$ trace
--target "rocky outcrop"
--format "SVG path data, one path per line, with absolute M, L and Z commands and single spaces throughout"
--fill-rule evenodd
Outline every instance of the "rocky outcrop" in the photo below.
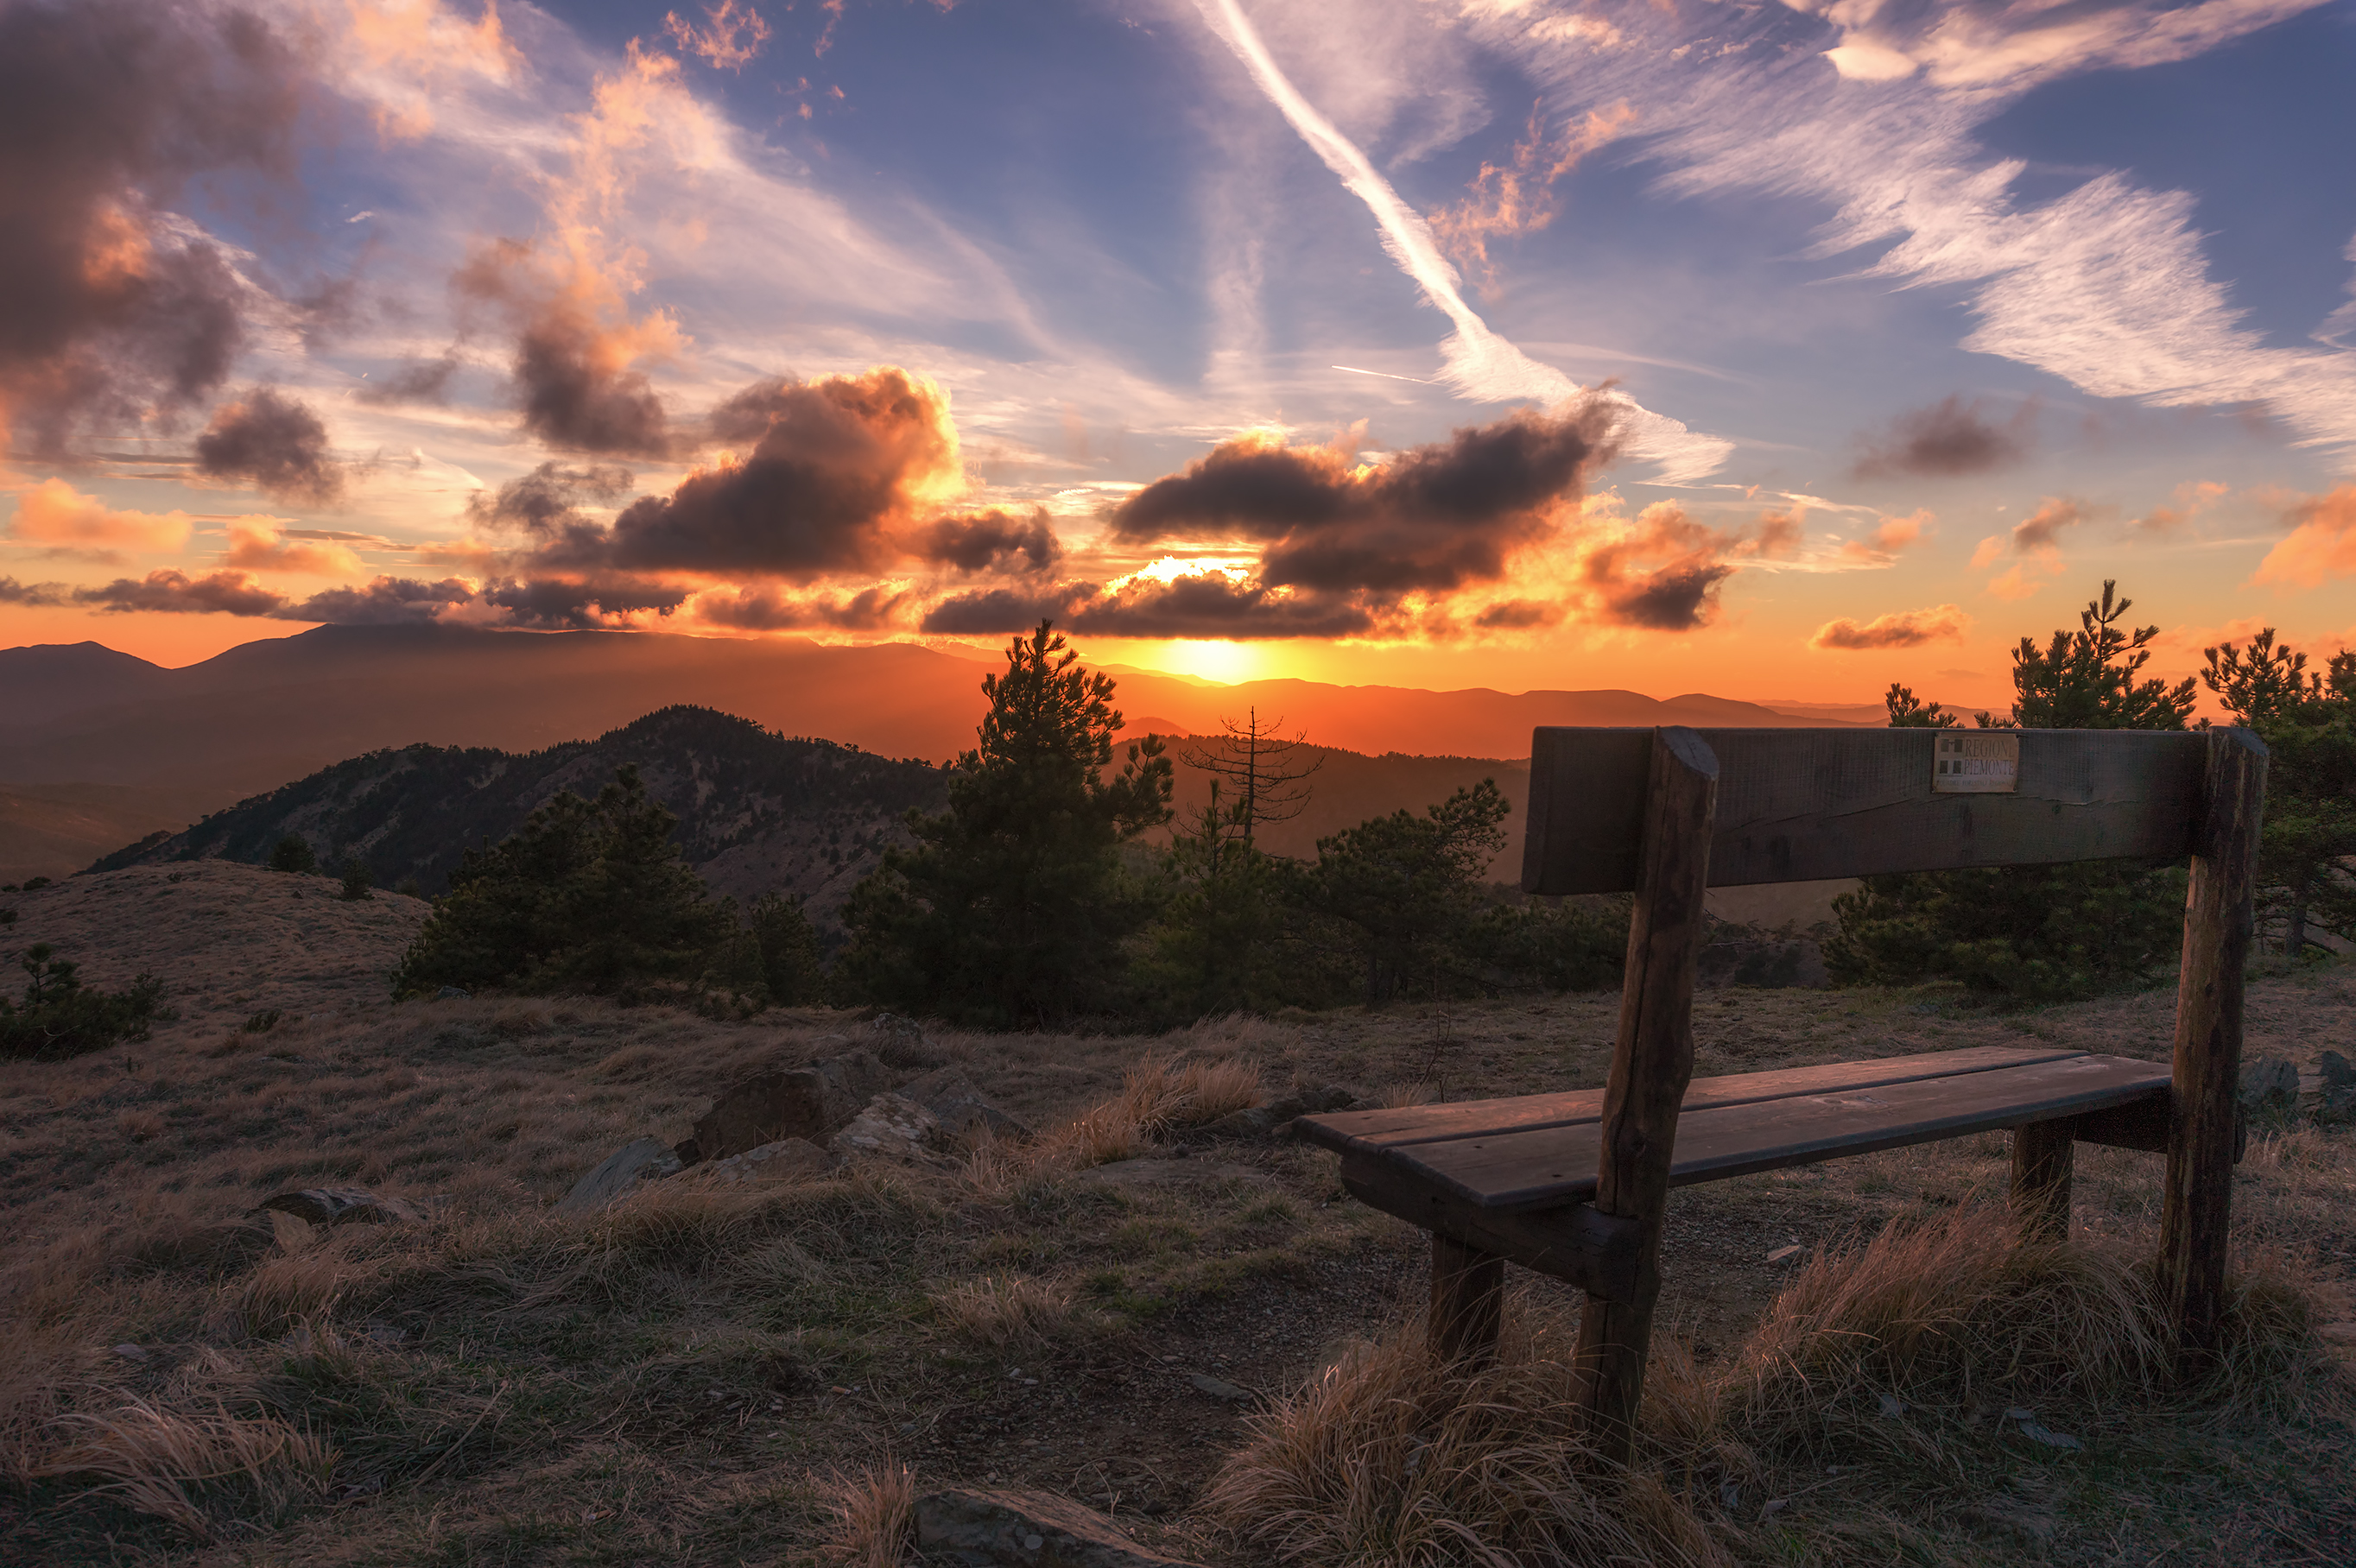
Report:
M 649 1136 L 633 1140 L 582 1178 L 554 1209 L 557 1214 L 580 1215 L 599 1212 L 645 1182 L 678 1173 L 683 1164 L 674 1150 Z
M 901 1093 L 877 1094 L 861 1113 L 835 1135 L 828 1147 L 842 1157 L 878 1157 L 903 1163 L 929 1164 L 936 1160 L 935 1146 L 941 1141 L 941 1122 L 923 1105 Z
M 1323 1115 L 1363 1107 L 1357 1097 L 1346 1087 L 1331 1084 L 1318 1088 L 1297 1090 L 1262 1105 L 1235 1112 L 1200 1127 L 1199 1132 L 1216 1137 L 1251 1138 L 1274 1136 L 1300 1116 Z
M 697 1181 L 710 1184 L 776 1183 L 815 1179 L 831 1172 L 841 1163 L 838 1156 L 798 1136 L 701 1166 L 694 1173 Z
M 822 1145 L 853 1119 L 874 1094 L 890 1087 L 894 1074 L 873 1053 L 858 1050 L 809 1066 L 762 1072 L 728 1087 L 695 1126 L 692 1138 L 677 1152 L 689 1163 L 729 1157 L 790 1137 Z
M 926 1107 L 937 1119 L 945 1136 L 958 1137 L 984 1132 L 1001 1138 L 1027 1139 L 1033 1133 L 1024 1123 L 995 1105 L 960 1068 L 944 1065 L 902 1086 L 897 1093 Z
M 279 1193 L 264 1200 L 258 1209 L 285 1214 L 315 1226 L 329 1227 L 351 1223 L 423 1223 L 429 1216 L 428 1206 L 410 1200 L 379 1195 L 364 1189 L 306 1189 Z

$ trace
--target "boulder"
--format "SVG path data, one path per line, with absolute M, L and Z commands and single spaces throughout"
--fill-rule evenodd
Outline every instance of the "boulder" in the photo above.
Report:
M 723 1158 L 795 1136 L 822 1145 L 852 1119 L 875 1093 L 890 1088 L 894 1075 L 873 1053 L 862 1050 L 851 1051 L 802 1067 L 765 1072 L 735 1083 L 720 1094 L 710 1112 L 697 1123 L 691 1139 L 697 1160 L 686 1160 L 687 1148 L 677 1149 L 685 1164 Z
M 972 1568 L 1018 1565 L 1022 1568 L 1189 1568 L 1189 1564 L 1142 1547 L 1129 1538 L 1112 1520 L 1069 1499 L 1044 1492 L 955 1488 L 920 1496 L 914 1509 L 917 1547 L 931 1560 Z
M 1001 1138 L 1028 1139 L 1033 1132 L 1023 1122 L 996 1106 L 959 1067 L 944 1065 L 902 1086 L 897 1093 L 924 1105 L 940 1122 L 944 1135 L 954 1137 L 984 1131 Z
M 830 1173 L 841 1163 L 838 1157 L 805 1138 L 791 1136 L 733 1157 L 705 1163 L 696 1170 L 697 1181 L 723 1184 L 783 1182 L 818 1179 Z
M 159 1237 L 138 1248 L 133 1256 L 135 1263 L 145 1267 L 166 1270 L 194 1269 L 222 1270 L 237 1268 L 276 1248 L 279 1240 L 274 1227 L 258 1213 Z
M 428 1217 L 426 1207 L 410 1200 L 380 1196 L 364 1189 L 296 1189 L 274 1195 L 259 1205 L 259 1210 L 284 1213 L 316 1226 L 329 1227 L 350 1223 L 412 1223 L 424 1221 Z
M 858 1115 L 833 1136 L 828 1147 L 842 1157 L 865 1157 L 929 1164 L 934 1159 L 930 1146 L 940 1136 L 940 1123 L 926 1107 L 899 1093 L 878 1093 Z
M 642 1182 L 676 1174 L 682 1167 L 682 1158 L 672 1149 L 652 1136 L 642 1136 L 625 1146 L 579 1179 L 568 1194 L 555 1205 L 554 1213 L 577 1215 L 599 1212 Z
M 2278 1057 L 2262 1056 L 2244 1064 L 2239 1085 L 2239 1104 L 2253 1117 L 2286 1118 L 2296 1112 L 2300 1090 L 2298 1075 L 2294 1064 Z
M 2327 1050 L 2322 1051 L 2319 1062 L 2320 1081 L 2317 1111 L 2319 1119 L 2332 1122 L 2356 1121 L 2356 1066 L 2338 1051 Z
M 948 1061 L 948 1053 L 927 1040 L 920 1025 L 915 1020 L 887 1012 L 877 1014 L 866 1027 L 877 1042 L 875 1051 L 889 1066 L 903 1070 L 937 1068 Z
M 1212 1136 L 1247 1138 L 1273 1136 L 1300 1116 L 1325 1115 L 1352 1108 L 1359 1103 L 1353 1093 L 1341 1085 L 1328 1085 L 1318 1088 L 1297 1090 L 1262 1105 L 1232 1113 L 1196 1129 Z

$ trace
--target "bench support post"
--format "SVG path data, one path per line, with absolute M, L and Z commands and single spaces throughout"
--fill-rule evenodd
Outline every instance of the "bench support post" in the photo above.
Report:
M 2194 846 L 2183 941 L 2173 1066 L 2173 1104 L 2168 1148 L 2158 1277 L 2164 1300 L 2174 1319 L 2179 1355 L 2198 1359 L 2215 1349 L 2222 1309 L 2244 1006 L 2244 968 L 2253 936 L 2254 872 L 2267 759 L 2265 745 L 2246 730 L 2224 729 L 2209 735 L 2204 811 Z
M 1432 1234 L 1432 1274 L 1429 1328 L 1430 1355 L 1439 1361 L 1478 1367 L 1494 1359 L 1501 1328 L 1505 1259 L 1435 1231 Z
M 2074 1146 L 2072 1121 L 2062 1119 L 2029 1123 L 2013 1129 L 2010 1198 L 2023 1240 L 2059 1242 L 2068 1239 L 2071 1227 Z
M 1634 1221 L 1642 1227 L 1633 1298 L 1622 1302 L 1590 1294 L 1583 1310 L 1577 1353 L 1588 1436 L 1607 1459 L 1623 1463 L 1631 1454 L 1658 1285 L 1661 1235 L 1678 1115 L 1693 1067 L 1692 998 L 1705 920 L 1704 899 L 1718 779 L 1717 759 L 1697 735 L 1680 726 L 1656 730 L 1650 756 L 1639 883 L 1633 907 L 1619 1027 L 1602 1112 L 1599 1184 L 1592 1207 L 1604 1215 Z

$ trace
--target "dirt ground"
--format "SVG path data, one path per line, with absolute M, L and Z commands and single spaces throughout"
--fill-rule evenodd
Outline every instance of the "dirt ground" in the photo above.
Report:
M 920 1482 L 1024 1485 L 1074 1496 L 1208 1560 L 1254 1562 L 1188 1513 L 1261 1413 L 1357 1342 L 1404 1323 L 1427 1288 L 1422 1234 L 1346 1198 L 1332 1157 L 1293 1143 L 1168 1133 L 1107 1162 L 1001 1169 L 985 1157 L 712 1201 L 652 1194 L 594 1222 L 548 1215 L 577 1177 L 635 1136 L 681 1138 L 721 1088 L 750 1070 L 881 1042 L 862 1015 L 813 1010 L 737 1022 L 565 998 L 391 1003 L 382 979 L 425 911 L 394 895 L 341 904 L 331 881 L 219 864 L 134 869 L 15 896 L 11 946 L 48 940 L 102 985 L 156 973 L 183 1015 L 146 1041 L 59 1064 L 0 1063 L 0 1205 L 13 1239 L 0 1285 L 0 1558 L 12 1562 L 573 1563 L 816 1562 L 839 1536 L 825 1503 L 830 1478 L 870 1466 L 910 1466 Z M 2060 1481 L 2040 1533 L 1991 1525 L 1952 1484 L 1920 1488 L 1902 1471 L 1816 1477 L 1806 1499 L 1728 1531 L 1743 1562 L 2356 1563 L 2344 1404 L 2326 1400 L 2304 1414 L 2173 1433 L 2107 1432 L 2110 1456 Z M 1256 1064 L 1266 1093 L 1337 1083 L 1363 1094 L 1459 1099 L 1601 1083 L 1617 997 L 1569 995 L 1205 1023 L 1156 1039 L 927 1032 L 1001 1105 L 1046 1132 L 1116 1098 L 1139 1061 Z M 2002 1192 L 2008 1148 L 1996 1136 L 1710 1184 L 1674 1198 L 1660 1320 L 1706 1365 L 1734 1353 L 1815 1249 Z M 2174 998 L 2164 990 L 2049 1009 L 1993 1010 L 1944 992 L 1705 992 L 1696 1020 L 1699 1074 L 1992 1044 L 2052 1044 L 2164 1059 Z M 2236 1177 L 2236 1237 L 2310 1276 L 2337 1354 L 2356 1354 L 2356 1135 L 2305 1126 L 2259 1139 Z M 2246 1053 L 2287 1056 L 2311 1079 L 2319 1051 L 2356 1040 L 2356 965 L 2344 962 L 2253 980 Z M 328 1183 L 438 1202 L 430 1222 L 217 1243 L 217 1230 L 278 1189 Z M 2147 1244 L 2157 1230 L 2158 1157 L 2082 1150 L 2075 1218 L 2083 1234 Z M 280 1445 L 240 1472 L 140 1491 L 141 1476 L 173 1473 L 155 1438 L 133 1460 L 91 1435 L 136 1405 L 172 1415 L 188 1444 Z M 1517 1275 L 1526 1304 L 1560 1287 Z

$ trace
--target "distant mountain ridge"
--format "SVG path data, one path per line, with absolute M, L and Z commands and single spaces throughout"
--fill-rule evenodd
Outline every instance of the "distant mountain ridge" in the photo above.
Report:
M 368 752 L 208 816 L 181 833 L 158 836 L 102 859 L 91 869 L 215 859 L 262 864 L 285 834 L 301 834 L 327 869 L 358 859 L 386 887 L 413 878 L 428 896 L 444 891 L 464 849 L 506 837 L 537 807 L 563 789 L 592 798 L 624 764 L 636 764 L 649 791 L 681 819 L 675 835 L 684 857 L 716 891 L 746 901 L 775 890 L 801 897 L 816 918 L 830 917 L 854 883 L 873 869 L 885 844 L 906 836 L 901 818 L 911 808 L 936 809 L 945 798 L 945 775 L 922 761 L 894 761 L 826 741 L 785 738 L 728 714 L 682 705 L 659 710 L 602 736 L 519 755 L 494 749 L 416 746 Z
M 156 784 L 213 790 L 223 805 L 368 752 L 423 743 L 527 752 L 614 730 L 669 705 L 716 708 L 781 733 L 826 736 L 880 754 L 946 760 L 970 745 L 983 706 L 979 679 L 994 659 L 903 643 L 830 647 L 798 638 L 732 639 L 597 631 L 540 634 L 420 626 L 334 626 L 244 645 L 187 668 L 166 670 L 93 644 L 0 649 L 0 688 L 22 696 L 0 738 L 0 783 Z M 1132 721 L 1205 734 L 1253 706 L 1318 744 L 1362 753 L 1526 758 L 1532 727 L 1543 724 L 1784 726 L 1810 723 L 1762 706 L 1694 693 L 1661 700 L 1627 691 L 1437 691 L 1280 679 L 1219 687 L 1181 677 L 1131 671 L 1119 675 L 1118 702 Z

